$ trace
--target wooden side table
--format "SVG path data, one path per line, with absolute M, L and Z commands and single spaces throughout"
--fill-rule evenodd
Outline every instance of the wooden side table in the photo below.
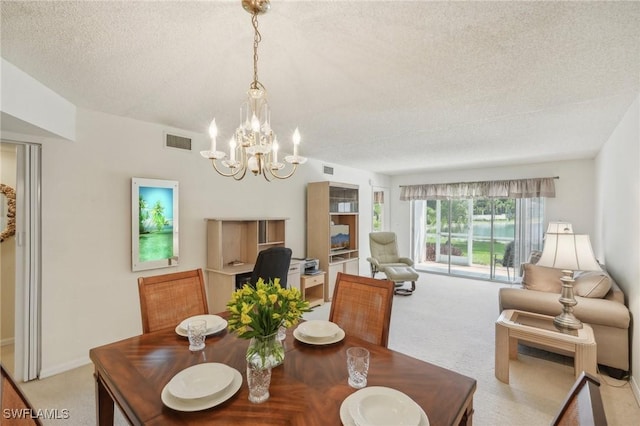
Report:
M 592 328 L 587 324 L 583 324 L 583 328 L 578 330 L 569 330 L 565 332 L 558 330 L 553 323 L 553 317 L 539 314 L 515 310 L 504 310 L 495 324 L 495 377 L 505 383 L 509 384 L 509 359 L 517 359 L 518 341 L 523 341 L 543 345 L 548 348 L 566 352 L 574 354 L 574 371 L 576 379 L 583 370 L 593 375 L 597 375 L 597 348 Z
M 309 302 L 310 307 L 318 306 L 324 304 L 325 297 L 324 296 L 324 288 L 325 272 L 321 272 L 313 275 L 302 275 L 300 282 L 301 291 L 303 299 Z

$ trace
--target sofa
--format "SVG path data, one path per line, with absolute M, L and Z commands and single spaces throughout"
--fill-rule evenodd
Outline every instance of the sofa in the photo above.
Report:
M 597 360 L 598 364 L 617 369 L 616 376 L 625 376 L 629 369 L 629 329 L 631 320 L 630 313 L 625 303 L 625 295 L 608 273 L 604 271 L 578 272 L 574 276 L 574 293 L 577 304 L 574 308 L 575 316 L 592 327 L 597 345 Z M 558 300 L 560 295 L 562 270 L 527 263 L 522 265 L 523 276 L 521 286 L 499 289 L 499 311 L 513 309 L 555 316 L 561 313 L 562 307 Z

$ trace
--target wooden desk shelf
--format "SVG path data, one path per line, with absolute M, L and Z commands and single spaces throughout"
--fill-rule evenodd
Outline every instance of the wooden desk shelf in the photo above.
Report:
M 211 312 L 221 312 L 226 310 L 226 305 L 235 289 L 237 276 L 244 276 L 252 272 L 257 257 L 260 252 L 271 247 L 285 247 L 285 225 L 287 218 L 207 218 L 207 288 L 209 308 Z M 300 287 L 300 268 L 299 261 L 292 260 L 287 280 L 289 287 Z M 233 262 L 239 263 L 233 266 Z

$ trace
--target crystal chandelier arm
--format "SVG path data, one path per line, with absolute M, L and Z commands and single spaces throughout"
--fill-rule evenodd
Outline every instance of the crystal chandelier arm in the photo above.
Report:
M 244 169 L 246 173 L 246 168 L 242 167 L 243 168 L 238 168 L 233 172 L 227 173 L 222 171 L 218 168 L 217 163 L 215 159 L 212 159 L 211 162 L 213 167 L 216 171 L 216 172 L 225 177 L 233 177 L 237 179 L 237 175 Z M 244 173 L 241 175 L 244 176 Z
M 286 179 L 292 176 L 295 172 L 297 168 L 298 163 L 293 163 L 292 166 L 292 170 L 286 175 L 279 175 L 270 167 L 269 166 L 269 171 L 272 176 L 278 179 Z M 265 175 L 266 177 L 266 172 Z

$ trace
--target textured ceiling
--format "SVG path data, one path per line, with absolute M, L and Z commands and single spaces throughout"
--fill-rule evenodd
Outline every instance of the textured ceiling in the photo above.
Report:
M 271 11 L 259 19 L 263 39 L 259 49 L 259 78 L 268 90 L 274 126 L 285 152 L 292 149 L 285 141 L 298 125 L 303 136 L 301 154 L 328 162 L 390 174 L 447 168 L 472 167 L 592 157 L 610 135 L 640 90 L 640 2 L 578 2 L 272 1 Z M 155 1 L 139 2 L 49 1 L 41 2 L 1 1 L 1 56 L 80 107 L 204 133 L 214 115 L 224 141 L 238 123 L 239 108 L 252 77 L 252 30 L 249 16 L 236 1 Z

